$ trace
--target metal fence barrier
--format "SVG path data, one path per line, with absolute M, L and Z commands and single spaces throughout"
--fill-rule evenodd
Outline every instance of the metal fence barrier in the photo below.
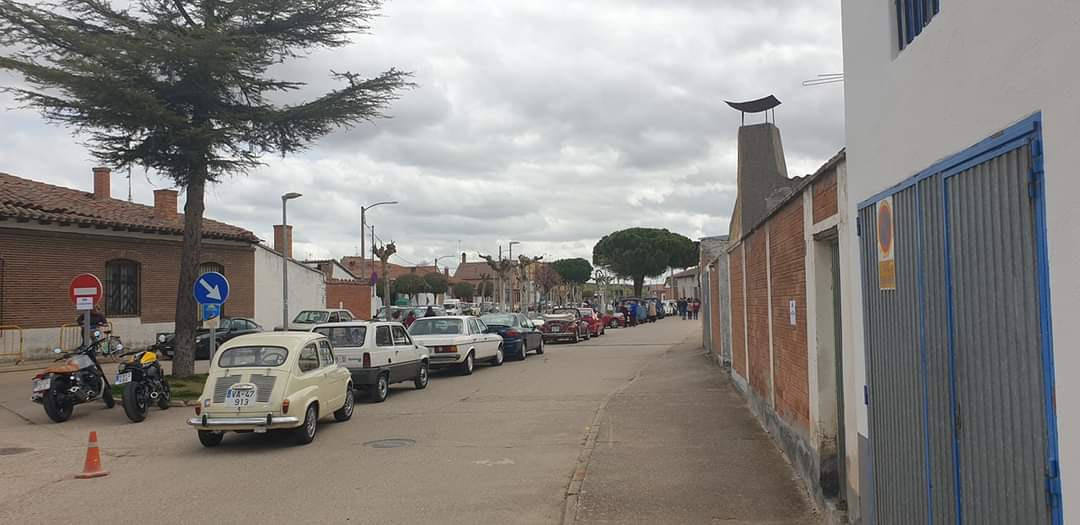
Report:
M 21 327 L 12 325 L 0 326 L 0 359 L 14 357 L 16 365 L 24 361 L 23 348 L 23 336 Z
M 79 347 L 82 342 L 82 325 L 79 323 L 69 323 L 61 326 L 60 328 L 57 347 L 67 351 Z M 106 322 L 103 328 L 97 328 L 107 335 L 113 334 L 113 327 L 111 322 Z

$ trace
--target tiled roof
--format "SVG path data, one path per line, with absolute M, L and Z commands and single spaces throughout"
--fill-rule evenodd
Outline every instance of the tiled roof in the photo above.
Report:
M 341 261 L 341 265 L 359 278 L 369 278 L 372 272 L 372 266 L 378 274 L 382 274 L 382 262 L 376 259 L 373 264 L 372 258 L 365 258 L 362 263 L 360 257 L 356 256 L 344 256 Z M 421 275 L 436 272 L 435 266 L 420 266 L 410 267 L 388 262 L 387 267 L 391 279 L 396 279 L 405 274 L 414 273 Z
M 0 173 L 0 219 L 90 226 L 120 230 L 182 235 L 184 230 L 184 215 L 179 213 L 170 218 L 155 216 L 154 207 L 111 198 L 107 199 L 98 199 L 91 193 L 44 183 Z M 259 239 L 250 231 L 220 222 L 203 218 L 203 238 L 238 240 L 256 243 Z
M 477 281 L 481 279 L 481 275 L 486 274 L 492 278 L 496 276 L 495 271 L 483 260 L 478 262 L 466 262 L 459 264 L 454 273 L 454 278 L 464 281 Z
M 696 267 L 694 267 L 674 274 L 673 277 L 677 279 L 680 278 L 690 277 L 697 276 L 700 270 Z

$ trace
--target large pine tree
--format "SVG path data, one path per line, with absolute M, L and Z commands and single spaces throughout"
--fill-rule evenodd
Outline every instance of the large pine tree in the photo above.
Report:
M 305 83 L 273 78 L 269 68 L 317 49 L 345 46 L 353 35 L 365 33 L 381 6 L 381 0 L 134 0 L 123 9 L 106 0 L 65 0 L 37 4 L 0 0 L 0 68 L 20 73 L 26 83 L 6 89 L 28 106 L 38 109 L 45 118 L 71 127 L 83 136 L 94 157 L 115 168 L 137 165 L 155 171 L 186 189 L 185 225 L 176 308 L 177 350 L 173 373 L 182 377 L 194 373 L 193 342 L 197 319 L 192 290 L 200 257 L 205 187 L 229 174 L 243 174 L 260 164 L 261 155 L 294 153 L 335 128 L 377 118 L 409 83 L 408 74 L 393 68 L 369 79 L 349 72 L 330 72 L 341 86 L 301 104 L 276 104 L 272 95 L 301 89 Z

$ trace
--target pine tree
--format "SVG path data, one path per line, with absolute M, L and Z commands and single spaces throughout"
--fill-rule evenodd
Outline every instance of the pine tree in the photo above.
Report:
M 177 353 L 173 373 L 182 377 L 193 373 L 193 341 L 196 325 L 196 307 L 191 292 L 200 258 L 205 187 L 231 174 L 243 174 L 259 165 L 262 154 L 293 154 L 334 129 L 376 119 L 409 83 L 409 74 L 393 68 L 369 79 L 350 72 L 330 72 L 341 87 L 296 105 L 276 104 L 273 96 L 302 89 L 305 83 L 273 78 L 269 71 L 275 65 L 319 49 L 345 46 L 352 35 L 365 33 L 381 6 L 381 0 L 138 0 L 121 10 L 108 0 L 64 0 L 37 4 L 0 0 L 0 68 L 20 73 L 27 83 L 5 89 L 27 106 L 39 110 L 47 120 L 69 126 L 86 138 L 86 145 L 100 162 L 118 169 L 133 165 L 153 170 L 186 189 L 183 245 L 176 308 Z

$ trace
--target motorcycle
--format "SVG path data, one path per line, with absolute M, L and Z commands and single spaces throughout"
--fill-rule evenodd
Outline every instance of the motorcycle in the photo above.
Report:
M 150 403 L 155 402 L 162 411 L 170 407 L 171 392 L 158 360 L 156 352 L 148 350 L 119 355 L 128 358 L 121 363 L 114 381 L 114 385 L 123 385 L 122 396 L 122 403 L 126 415 L 133 422 L 142 422 L 146 417 Z
M 66 421 L 72 414 L 75 405 L 89 402 L 101 397 L 107 408 L 113 408 L 115 404 L 110 386 L 96 356 L 98 350 L 108 339 L 102 337 L 101 331 L 95 331 L 91 342 L 83 345 L 71 352 L 63 352 L 59 347 L 52 351 L 60 356 L 55 361 L 64 363 L 51 365 L 42 372 L 35 375 L 32 381 L 32 401 L 43 404 L 45 410 L 50 419 L 57 423 Z M 115 352 L 123 349 L 122 343 L 111 347 Z

